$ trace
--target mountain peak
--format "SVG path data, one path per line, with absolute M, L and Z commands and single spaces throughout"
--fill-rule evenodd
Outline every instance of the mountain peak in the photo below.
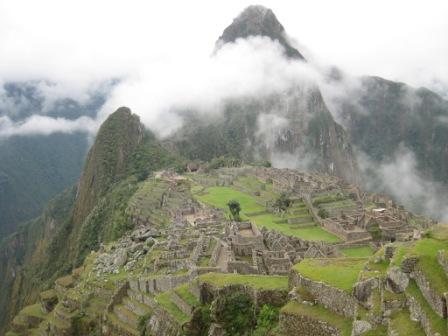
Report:
M 239 38 L 246 38 L 250 36 L 265 36 L 277 41 L 284 47 L 286 55 L 291 58 L 305 60 L 298 50 L 292 47 L 289 42 L 284 28 L 277 18 L 272 10 L 260 5 L 251 5 L 241 12 L 225 30 L 218 40 L 217 47 L 221 46 L 222 44 L 235 42 Z

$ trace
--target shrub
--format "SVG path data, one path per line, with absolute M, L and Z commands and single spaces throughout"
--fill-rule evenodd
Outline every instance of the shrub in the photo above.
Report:
M 254 308 L 252 300 L 245 294 L 239 293 L 235 293 L 230 295 L 218 297 L 214 305 L 214 313 L 217 320 L 221 323 L 225 330 L 227 335 L 241 336 L 246 334 L 252 330 L 255 324 Z

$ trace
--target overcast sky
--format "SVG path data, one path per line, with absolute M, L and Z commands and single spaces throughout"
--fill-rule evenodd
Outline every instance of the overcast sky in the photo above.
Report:
M 43 77 L 64 83 L 72 89 L 83 89 L 95 80 L 123 76 L 138 71 L 143 64 L 169 58 L 182 57 L 186 60 L 210 54 L 218 36 L 239 12 L 254 1 L 138 1 L 88 0 L 74 1 L 52 0 L 0 0 L 0 80 L 24 80 Z M 273 10 L 290 35 L 302 46 L 301 51 L 317 62 L 336 65 L 353 74 L 373 74 L 396 80 L 406 81 L 414 85 L 426 85 L 435 79 L 448 84 L 448 0 L 409 1 L 385 0 L 366 1 L 352 0 L 277 1 L 257 1 Z

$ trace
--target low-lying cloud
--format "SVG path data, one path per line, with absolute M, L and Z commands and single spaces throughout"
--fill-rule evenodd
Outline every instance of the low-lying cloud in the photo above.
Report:
M 301 83 L 315 83 L 320 75 L 313 67 L 306 63 L 289 59 L 284 56 L 282 45 L 265 37 L 254 37 L 246 39 L 241 39 L 233 43 L 225 44 L 214 56 L 197 59 L 164 61 L 148 64 L 142 70 L 123 80 L 112 89 L 109 99 L 102 109 L 99 117 L 103 118 L 118 106 L 127 105 L 140 116 L 143 123 L 162 137 L 169 135 L 182 125 L 181 118 L 175 111 L 193 110 L 204 115 L 211 114 L 219 114 L 222 110 L 223 104 L 229 99 L 236 99 L 246 97 L 261 97 L 277 92 L 284 92 L 294 84 Z
M 448 191 L 440 184 L 422 176 L 418 169 L 416 159 L 414 153 L 407 148 L 401 145 L 392 158 L 380 163 L 376 163 L 369 159 L 365 153 L 358 153 L 358 161 L 365 176 L 365 185 L 366 189 L 376 192 L 385 193 L 389 194 L 399 202 L 417 213 L 432 216 L 437 219 L 445 222 L 448 221 L 448 206 L 446 203 L 446 197 Z
M 7 116 L 0 117 L 0 139 L 12 136 L 46 135 L 49 135 L 55 133 L 72 133 L 81 132 L 90 134 L 94 134 L 98 127 L 97 121 L 89 117 L 83 116 L 73 120 L 62 118 L 54 118 L 46 116 L 34 115 L 20 122 L 14 122 Z

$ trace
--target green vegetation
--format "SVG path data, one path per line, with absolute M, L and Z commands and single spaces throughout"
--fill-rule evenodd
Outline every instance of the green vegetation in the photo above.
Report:
M 208 204 L 224 210 L 228 209 L 227 204 L 230 200 L 235 199 L 239 202 L 242 209 L 244 209 L 243 214 L 248 213 L 260 211 L 265 210 L 261 205 L 257 204 L 253 197 L 247 194 L 228 187 L 211 187 L 206 189 L 206 193 L 195 196 L 201 201 Z
M 440 317 L 435 313 L 422 294 L 414 280 L 411 280 L 406 291 L 409 294 L 415 299 L 420 306 L 430 322 L 431 327 L 434 331 L 439 333 L 442 335 L 446 334 L 447 329 L 446 324 L 446 320 Z
M 356 282 L 362 269 L 363 269 L 367 261 L 367 258 L 334 258 L 330 259 L 326 258 L 324 259 L 305 259 L 300 263 L 294 266 L 294 270 L 298 272 L 303 276 L 312 280 L 323 282 L 333 287 L 341 289 L 346 291 L 351 292 L 353 286 Z
M 187 336 L 207 336 L 211 323 L 212 319 L 211 318 L 211 314 L 210 305 L 203 305 L 205 306 L 200 306 L 194 310 L 193 315 L 190 321 L 185 326 L 184 331 Z
M 292 216 L 297 217 L 291 214 L 289 217 L 283 217 L 269 213 L 263 213 L 267 209 L 258 203 L 256 197 L 229 187 L 210 187 L 201 192 L 192 193 L 193 195 L 201 201 L 212 206 L 228 211 L 227 204 L 230 200 L 235 199 L 240 203 L 242 209 L 241 220 L 252 220 L 258 226 L 279 231 L 284 234 L 309 240 L 321 240 L 327 242 L 338 242 L 341 240 L 338 237 L 326 231 L 322 228 L 314 224 L 311 218 L 311 223 L 297 224 L 278 223 Z M 261 213 L 258 215 L 253 215 L 249 216 L 248 214 L 256 214 Z M 247 183 L 254 183 L 252 181 L 246 182 Z M 203 190 L 197 188 L 193 190 Z M 293 203 L 292 209 L 295 207 Z M 301 207 L 296 208 L 301 210 Z
M 343 254 L 349 257 L 368 257 L 372 255 L 374 251 L 371 247 L 367 245 L 367 246 L 350 247 L 342 248 L 340 250 Z
M 229 200 L 229 202 L 227 204 L 231 217 L 234 221 L 241 221 L 240 213 L 241 209 L 241 207 L 240 203 L 236 200 Z
M 189 289 L 189 284 L 184 284 L 174 289 L 175 292 L 186 302 L 190 305 L 190 306 L 195 307 L 199 305 L 199 302 L 196 296 L 191 293 Z
M 252 336 L 264 336 L 269 334 L 269 332 L 276 328 L 278 324 L 279 314 L 279 309 L 275 307 L 268 305 L 263 305 L 260 310 L 257 320 L 256 328 L 252 334 Z
M 176 305 L 176 304 L 171 301 L 171 291 L 167 291 L 155 296 L 155 301 L 161 305 L 168 313 L 176 319 L 176 321 L 180 323 L 181 325 L 186 322 L 189 321 L 190 318 L 181 311 Z
M 318 211 L 318 216 L 322 218 L 323 219 L 325 219 L 329 217 L 330 215 L 327 209 L 323 208 L 320 208 Z
M 275 201 L 273 205 L 274 209 L 275 209 L 280 212 L 284 212 L 289 208 L 292 203 L 291 199 L 284 193 L 282 193 Z
M 228 285 L 235 284 L 246 285 L 257 289 L 272 290 L 278 289 L 279 290 L 287 290 L 288 286 L 288 280 L 287 276 L 278 276 L 256 275 L 227 274 L 213 273 L 210 273 L 199 276 L 199 280 L 205 282 L 209 283 L 214 286 L 219 287 L 223 287 Z
M 413 249 L 413 253 L 417 254 L 419 256 L 418 267 L 422 270 L 426 277 L 430 280 L 431 286 L 433 288 L 439 293 L 441 294 L 448 291 L 448 279 L 446 274 L 440 265 L 437 260 L 437 252 L 442 249 L 448 249 L 448 241 L 442 241 L 434 239 L 422 239 L 416 243 Z
M 426 336 L 426 335 L 421 326 L 419 322 L 411 320 L 409 311 L 407 310 L 401 310 L 393 314 L 391 318 L 391 329 L 396 331 L 400 335 Z
M 444 240 L 445 236 L 445 228 L 441 226 L 434 229 L 433 233 L 429 235 L 435 238 L 425 238 L 413 243 L 402 244 L 398 245 L 397 250 L 392 261 L 394 265 L 400 266 L 402 262 L 406 257 L 415 256 L 419 259 L 417 265 L 420 269 L 430 281 L 432 288 L 441 294 L 448 291 L 448 279 L 444 271 L 437 260 L 437 254 L 439 250 L 448 250 L 448 240 Z M 436 237 L 440 238 L 442 239 L 436 239 Z
M 322 320 L 326 322 L 335 327 L 341 331 L 342 336 L 350 336 L 352 327 L 352 320 L 339 315 L 334 313 L 320 305 L 307 305 L 299 303 L 295 301 L 291 301 L 281 309 L 281 312 L 289 314 L 300 315 L 306 316 L 318 320 Z
M 222 325 L 226 331 L 226 334 L 238 336 L 246 335 L 253 328 L 255 324 L 254 307 L 251 298 L 246 294 L 237 292 L 224 296 L 219 296 L 213 306 L 213 314 Z

